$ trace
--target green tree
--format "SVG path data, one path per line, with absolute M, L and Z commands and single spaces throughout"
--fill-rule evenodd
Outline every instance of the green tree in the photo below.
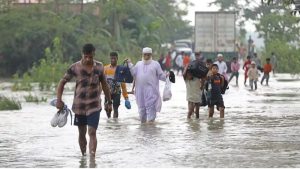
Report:
M 66 2 L 73 3 L 82 3 L 82 1 L 65 0 L 63 5 L 61 1 L 54 0 L 44 4 L 37 4 L 25 7 L 13 7 L 6 12 L 0 15 L 0 36 L 2 41 L 0 41 L 0 57 L 5 59 L 0 59 L 0 76 L 9 76 L 15 73 L 22 74 L 31 68 L 33 65 L 37 66 L 38 61 L 46 58 L 45 49 L 50 46 L 53 46 L 53 40 L 55 37 L 60 38 L 62 62 L 69 62 L 78 60 L 81 56 L 81 47 L 86 43 L 93 43 L 96 47 L 97 59 L 105 63 L 108 62 L 108 53 L 113 50 L 117 51 L 122 55 L 131 57 L 135 59 L 139 59 L 142 47 L 149 46 L 160 53 L 160 44 L 173 41 L 178 38 L 186 38 L 190 37 L 192 33 L 192 29 L 182 18 L 187 12 L 178 8 L 179 3 L 189 4 L 186 0 L 177 1 L 163 1 L 155 0 L 151 1 L 141 0 L 130 0 L 126 1 L 120 0 L 101 0 L 88 4 L 84 4 L 84 10 L 80 13 L 74 13 L 70 8 Z M 100 8 L 101 14 L 96 16 L 93 12 L 95 8 Z

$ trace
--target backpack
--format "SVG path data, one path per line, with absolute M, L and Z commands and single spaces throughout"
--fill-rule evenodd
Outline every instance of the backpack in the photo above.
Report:
M 229 81 L 225 79 L 227 78 L 223 77 L 225 76 L 218 73 L 217 76 L 218 76 L 222 79 L 224 79 L 223 86 L 221 86 L 221 94 L 225 94 L 226 90 L 229 89 L 228 82 Z M 210 82 L 207 82 L 205 85 L 206 90 L 208 90 L 208 83 L 213 83 L 211 81 L 211 80 L 210 78 Z
M 217 75 L 222 79 L 224 79 L 223 87 L 222 85 L 221 88 L 221 94 L 225 94 L 225 92 L 228 88 L 229 90 L 228 81 L 227 79 L 226 81 L 226 77 L 225 79 L 224 75 L 218 73 Z

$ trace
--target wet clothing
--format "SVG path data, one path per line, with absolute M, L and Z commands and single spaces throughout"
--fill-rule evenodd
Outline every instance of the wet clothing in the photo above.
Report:
M 178 67 L 182 68 L 183 66 L 183 56 L 182 55 L 178 55 L 176 58 L 175 62 Z
M 240 64 L 237 62 L 231 62 L 231 71 L 232 71 L 231 75 L 229 79 L 230 82 L 231 80 L 235 75 L 236 79 L 236 84 L 238 84 L 238 80 L 239 74 Z
M 264 74 L 261 80 L 261 84 L 263 84 L 263 83 L 266 78 L 266 84 L 268 85 L 269 80 L 270 76 L 269 73 L 264 73 Z
M 256 58 L 253 58 L 253 60 L 256 64 L 257 67 L 261 67 L 261 61 L 258 57 L 254 57 Z
M 258 69 L 256 67 L 254 68 L 251 67 L 248 71 L 249 83 L 252 91 L 253 89 L 253 83 L 255 86 L 255 91 L 257 88 L 257 83 L 259 75 Z
M 240 68 L 240 64 L 238 62 L 234 63 L 236 62 L 232 62 L 231 65 L 231 71 L 234 72 L 238 72 Z
M 121 94 L 121 88 L 122 90 L 122 94 L 124 98 L 128 98 L 127 88 L 126 87 L 126 83 L 121 83 L 116 81 L 114 77 L 115 75 L 116 67 L 114 67 L 110 64 L 104 67 L 104 74 L 106 75 L 107 83 L 108 83 L 110 88 L 111 94 Z
M 270 73 L 272 70 L 272 65 L 267 63 L 267 64 L 264 65 L 264 70 L 263 68 L 264 72 L 265 73 Z
M 222 95 L 221 92 L 221 88 L 224 83 L 223 80 L 225 80 L 221 78 L 220 74 L 216 74 L 208 77 L 208 83 L 211 83 L 211 86 L 210 97 L 208 101 L 208 107 L 214 107 L 212 106 L 217 105 L 218 108 L 221 107 L 225 108 Z
M 102 89 L 100 83 L 102 81 L 106 79 L 105 75 L 104 74 L 104 68 L 101 62 L 98 62 L 94 60 L 94 64 L 91 72 L 88 72 L 80 61 L 77 62 L 71 65 L 68 69 L 63 78 L 66 82 L 69 82 L 74 76 L 76 80 L 76 84 L 73 103 L 72 108 L 72 110 L 75 114 L 80 115 L 88 116 L 93 113 L 101 110 L 101 100 L 100 96 Z
M 218 65 L 218 71 L 219 69 L 218 73 L 223 75 L 226 76 L 227 68 L 227 66 L 225 62 L 224 61 L 218 62 L 220 61 L 217 61 L 213 63 Z
M 185 67 L 189 65 L 190 61 L 190 57 L 187 55 L 185 55 L 183 59 L 183 67 Z
M 256 67 L 254 68 L 251 67 L 248 71 L 248 74 L 247 74 L 249 78 L 249 80 L 256 80 L 257 82 L 259 75 L 259 73 L 257 68 Z
M 166 70 L 170 71 L 169 70 L 171 69 L 172 65 L 171 61 L 172 63 L 172 59 L 170 55 L 167 55 L 165 59 L 165 66 Z
M 121 95 L 119 94 L 111 94 L 111 98 L 112 104 L 114 109 L 118 109 L 120 105 L 120 103 Z M 105 97 L 105 103 L 108 103 L 108 101 Z
M 232 72 L 230 78 L 229 79 L 229 83 L 231 81 L 233 77 L 236 77 L 236 84 L 238 84 L 238 82 L 239 72 Z
M 243 66 L 244 71 L 245 69 L 245 79 L 247 79 L 248 75 L 248 71 L 251 65 L 251 60 L 247 60 L 247 62 L 246 60 Z
M 161 57 L 158 61 L 163 71 L 166 69 L 165 66 L 164 61 L 165 63 L 165 58 L 163 57 Z
M 136 65 L 130 64 L 129 65 L 131 73 L 135 80 L 135 92 L 136 102 L 138 106 L 139 111 L 141 120 L 143 122 L 153 120 L 156 118 L 156 113 L 161 111 L 162 102 L 159 89 L 159 80 L 166 81 L 166 76 L 164 72 L 162 70 L 158 62 L 153 60 L 146 60 L 148 61 L 143 60 L 136 63 Z
M 201 89 L 201 80 L 199 78 L 193 77 L 193 79 L 191 80 L 185 80 L 186 88 L 186 100 L 190 102 L 197 103 L 201 103 L 202 90 Z
M 87 125 L 92 127 L 96 129 L 98 128 L 99 121 L 100 117 L 100 114 L 101 110 L 94 112 L 88 115 L 89 116 L 75 114 L 74 123 L 74 125 L 78 126 Z

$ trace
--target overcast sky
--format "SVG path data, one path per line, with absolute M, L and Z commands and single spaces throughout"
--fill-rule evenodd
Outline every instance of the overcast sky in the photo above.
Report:
M 209 7 L 209 3 L 215 1 L 213 0 L 188 0 L 194 4 L 194 6 L 190 7 L 189 6 L 188 15 L 183 18 L 190 21 L 191 21 L 191 25 L 194 25 L 195 17 L 195 11 L 217 11 L 219 8 L 215 6 L 213 6 Z M 247 30 L 248 31 L 254 32 L 255 31 L 255 27 L 250 22 L 246 22 L 245 27 Z M 259 1 L 261 0 L 257 0 L 255 1 Z

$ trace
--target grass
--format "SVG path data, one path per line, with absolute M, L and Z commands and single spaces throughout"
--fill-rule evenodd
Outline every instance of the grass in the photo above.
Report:
M 47 98 L 41 97 L 43 98 L 36 97 L 38 96 L 34 96 L 30 94 L 28 96 L 24 96 L 26 102 L 33 102 L 37 103 L 42 102 L 46 102 L 47 100 Z
M 20 110 L 21 108 L 21 103 L 18 101 L 12 98 L 9 98 L 4 96 L 0 96 L 0 111 L 3 110 Z

